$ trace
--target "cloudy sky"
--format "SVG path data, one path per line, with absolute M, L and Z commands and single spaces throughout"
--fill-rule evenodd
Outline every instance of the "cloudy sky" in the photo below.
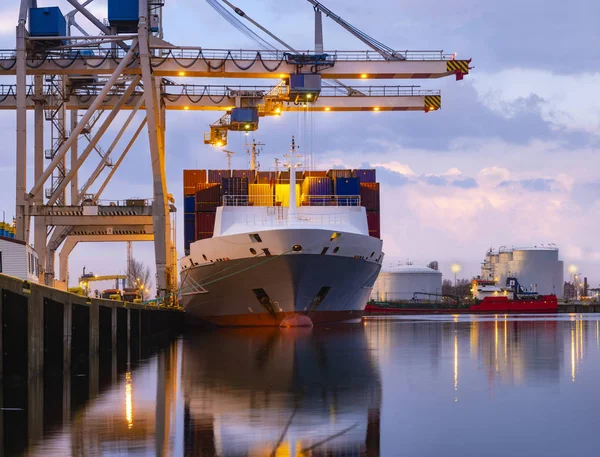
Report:
M 553 0 L 454 0 L 381 0 L 374 2 L 351 0 L 327 0 L 326 5 L 350 22 L 395 49 L 429 49 L 456 52 L 459 58 L 472 58 L 473 71 L 460 83 L 451 78 L 418 82 L 424 89 L 442 89 L 443 110 L 432 113 L 355 113 L 287 114 L 278 119 L 264 118 L 254 138 L 267 144 L 261 159 L 263 169 L 272 167 L 273 159 L 286 152 L 291 135 L 297 135 L 305 154 L 312 153 L 318 166 L 377 167 L 382 187 L 382 234 L 388 263 L 410 260 L 417 264 L 437 260 L 448 277 L 450 263 L 461 262 L 465 278 L 478 273 L 478 267 L 488 247 L 556 244 L 566 265 L 576 264 L 594 285 L 600 283 L 600 250 L 597 224 L 600 219 L 600 129 L 600 106 L 594 94 L 600 84 L 600 32 L 597 26 L 600 3 L 589 0 L 573 0 L 567 4 Z M 255 45 L 229 25 L 203 0 L 166 0 L 165 38 L 172 43 L 210 48 L 254 49 Z M 225 154 L 202 144 L 202 132 L 219 117 L 216 113 L 168 112 L 167 148 L 169 188 L 176 198 L 182 199 L 182 168 L 226 168 Z M 311 49 L 313 37 L 313 8 L 303 0 L 236 0 L 237 5 L 296 48 Z M 146 137 L 138 141 L 105 193 L 106 198 L 151 197 L 151 176 Z M 71 283 L 84 265 L 103 275 L 125 268 L 125 245 L 106 244 L 77 247 L 71 259 Z M 0 171 L 3 177 L 0 207 L 11 217 L 14 212 L 14 112 L 0 112 Z M 11 0 L 0 3 L 0 48 L 13 48 L 18 0 Z M 343 50 L 365 49 L 363 44 L 328 20 L 324 20 L 325 48 Z M 242 153 L 246 137 L 231 133 L 229 148 L 240 152 L 234 159 L 234 168 L 246 168 L 247 156 Z M 151 263 L 153 256 L 151 243 L 134 244 L 135 255 Z M 93 10 L 100 18 L 106 17 L 106 1 L 95 0 Z M 70 11 L 65 2 L 39 1 L 42 6 L 60 5 L 64 12 Z M 182 218 L 178 218 L 178 246 L 183 249 Z M 388 81 L 390 85 L 407 83 L 402 81 Z M 222 80 L 205 82 L 222 85 Z M 89 173 L 95 162 L 84 168 Z

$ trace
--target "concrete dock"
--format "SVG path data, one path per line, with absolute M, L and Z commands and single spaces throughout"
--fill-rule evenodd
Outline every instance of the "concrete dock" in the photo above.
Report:
M 183 312 L 179 309 L 152 306 L 84 297 L 0 274 L 0 376 L 8 375 L 22 379 L 31 379 L 39 375 L 59 372 L 68 373 L 76 363 L 85 363 L 103 353 L 116 352 L 121 348 L 139 347 L 166 335 L 179 333 L 183 325 Z

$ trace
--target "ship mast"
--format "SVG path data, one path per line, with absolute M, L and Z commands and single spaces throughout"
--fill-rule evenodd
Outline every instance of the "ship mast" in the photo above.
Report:
M 250 170 L 255 171 L 257 168 L 257 159 L 258 155 L 262 152 L 262 148 L 257 148 L 257 146 L 264 146 L 265 144 L 261 142 L 257 143 L 254 138 L 252 143 L 246 143 L 245 145 L 248 149 L 248 153 L 250 156 Z
M 289 200 L 289 204 L 288 215 L 291 219 L 296 217 L 296 172 L 295 168 L 301 164 L 295 162 L 297 158 L 301 157 L 301 154 L 296 154 L 296 150 L 295 139 L 292 135 L 292 141 L 289 153 L 284 155 L 284 157 L 289 158 L 289 162 L 283 165 L 290 168 L 290 181 Z

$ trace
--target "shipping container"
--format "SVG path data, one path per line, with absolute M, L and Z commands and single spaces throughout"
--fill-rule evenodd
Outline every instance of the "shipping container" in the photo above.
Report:
M 216 207 L 221 206 L 221 188 L 220 184 L 209 183 L 205 184 L 199 184 L 196 186 L 195 205 L 196 211 L 215 211 Z
M 222 195 L 229 195 L 248 196 L 248 190 L 249 182 L 248 178 L 233 177 L 231 178 L 222 178 Z
M 195 223 L 195 214 L 194 213 L 190 214 L 184 214 L 184 248 L 189 251 L 189 246 L 195 239 L 196 234 Z
M 249 184 L 249 201 L 250 205 L 255 206 L 274 206 L 273 190 L 273 186 L 269 184 Z
M 302 175 L 303 180 L 304 179 L 308 177 L 327 177 L 327 171 L 321 170 L 322 171 L 316 170 L 312 170 L 310 171 L 304 171 Z
M 367 220 L 369 231 L 369 235 L 377 238 L 381 238 L 380 227 L 380 211 L 367 211 Z
M 273 185 L 276 183 L 277 179 L 277 173 L 275 172 L 263 171 L 258 171 L 257 173 L 256 171 L 255 182 L 257 184 L 268 184 Z
M 327 176 L 331 178 L 348 178 L 353 177 L 352 174 L 352 170 L 348 169 L 331 169 L 327 171 Z
M 137 26 L 139 19 L 139 0 L 108 0 L 108 18 L 109 24 L 117 29 L 117 33 L 133 33 L 137 31 Z
M 227 178 L 231 177 L 231 173 L 230 170 L 208 170 L 208 183 L 214 183 L 221 184 L 223 178 Z
M 197 234 L 197 240 L 199 240 L 208 239 L 213 237 L 213 232 L 201 232 Z
M 359 178 L 361 183 L 366 182 L 376 182 L 376 170 L 374 169 L 354 169 L 356 170 L 352 170 L 352 176 L 355 177 Z
M 29 13 L 29 34 L 32 36 L 40 36 L 44 37 L 49 36 L 59 36 L 63 37 L 67 35 L 66 28 L 66 21 L 59 7 L 44 7 L 42 8 L 30 8 Z M 59 41 L 54 41 L 54 46 L 61 44 Z
M 194 213 L 195 211 L 195 195 L 188 195 L 184 197 L 184 213 Z
M 380 184 L 372 182 L 361 182 L 360 185 L 361 207 L 362 205 L 368 211 L 380 211 Z
M 334 179 L 334 194 L 337 196 L 360 196 L 360 183 L 358 178 L 346 177 L 338 177 Z
M 206 170 L 183 170 L 183 177 L 184 195 L 194 195 L 196 191 L 196 186 L 199 184 L 205 184 L 207 181 L 207 174 Z
M 279 172 L 278 176 L 277 183 L 285 184 L 289 184 L 290 182 L 290 172 L 288 171 L 281 171 L 283 172 Z M 301 184 L 302 180 L 303 182 L 303 176 L 302 178 L 303 172 L 301 171 L 296 171 L 296 178 L 297 184 Z
M 310 177 L 303 180 L 302 185 L 302 194 L 310 196 L 328 196 L 332 195 L 332 179 L 328 177 Z
M 279 206 L 289 207 L 290 201 L 290 184 L 277 184 L 275 187 L 275 195 L 276 205 Z M 301 200 L 301 188 L 299 184 L 296 184 L 296 206 L 300 206 Z
M 216 217 L 216 212 L 197 212 L 195 216 L 195 224 L 196 230 L 195 234 L 197 239 L 199 239 L 199 233 L 210 233 L 212 237 L 214 230 L 215 223 Z
M 230 115 L 231 123 L 258 123 L 259 119 L 258 110 L 257 108 L 233 108 Z
M 257 173 L 253 170 L 233 170 L 232 173 L 232 177 L 243 178 L 248 178 L 249 183 L 254 183 L 255 177 L 255 173 Z

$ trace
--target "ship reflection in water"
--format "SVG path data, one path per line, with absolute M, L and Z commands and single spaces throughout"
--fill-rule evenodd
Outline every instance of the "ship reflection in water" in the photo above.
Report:
M 414 456 L 597 455 L 596 434 L 600 385 L 600 320 L 593 316 L 442 316 L 372 319 L 360 325 L 307 329 L 247 329 L 221 330 L 187 335 L 152 354 L 145 354 L 138 348 L 90 360 L 83 370 L 66 379 L 52 375 L 26 384 L 5 374 L 0 401 L 0 455 L 11 456 L 230 456 Z

